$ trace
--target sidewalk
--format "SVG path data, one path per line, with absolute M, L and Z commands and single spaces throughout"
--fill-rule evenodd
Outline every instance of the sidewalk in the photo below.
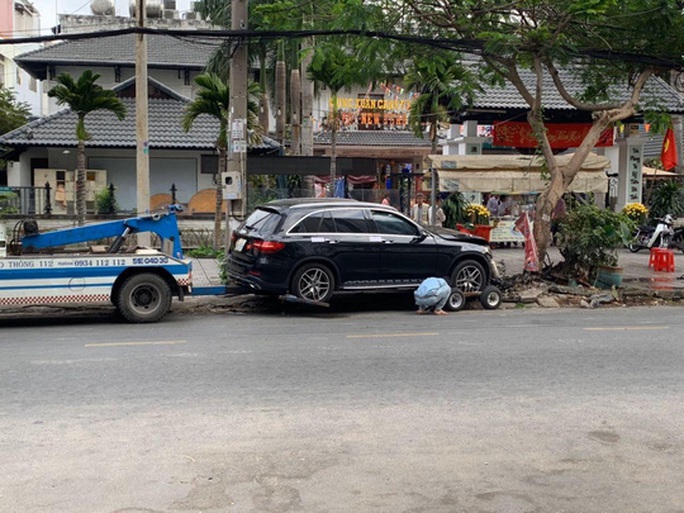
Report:
M 618 250 L 619 260 L 619 265 L 623 267 L 623 288 L 643 288 L 652 290 L 671 289 L 681 289 L 684 293 L 684 279 L 677 279 L 684 275 L 684 255 L 681 251 L 675 250 L 675 272 L 657 272 L 648 267 L 649 251 L 644 249 L 637 253 L 631 253 L 627 248 Z M 512 276 L 522 273 L 524 262 L 524 249 L 520 246 L 510 248 L 498 248 L 493 250 L 494 261 L 503 262 L 505 266 L 505 275 Z M 549 255 L 553 264 L 563 261 L 557 247 L 550 247 Z

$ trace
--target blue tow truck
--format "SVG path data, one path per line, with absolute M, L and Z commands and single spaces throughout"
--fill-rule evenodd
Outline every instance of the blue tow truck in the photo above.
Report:
M 184 258 L 176 216 L 183 207 L 172 205 L 163 211 L 146 215 L 41 233 L 35 220 L 27 219 L 17 223 L 9 240 L 0 245 L 0 307 L 33 306 L 67 304 L 86 304 L 111 302 L 125 320 L 134 323 L 146 323 L 159 321 L 169 310 L 173 295 L 182 301 L 185 296 L 192 293 L 192 263 Z M 150 231 L 161 239 L 161 250 L 136 247 L 132 252 L 120 252 L 127 236 Z M 91 246 L 87 251 L 67 253 L 55 249 L 65 246 L 103 240 L 115 240 L 108 246 Z

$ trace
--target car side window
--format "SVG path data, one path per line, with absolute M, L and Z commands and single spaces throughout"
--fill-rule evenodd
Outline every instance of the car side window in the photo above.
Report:
M 296 223 L 294 227 L 290 231 L 290 233 L 303 234 L 326 233 L 335 233 L 335 224 L 329 211 L 319 211 L 307 215 Z
M 316 212 L 306 216 L 302 219 L 291 229 L 291 233 L 315 233 L 320 231 L 321 220 L 323 216 L 323 212 Z
M 369 226 L 365 217 L 363 209 L 336 209 L 331 211 L 334 220 L 337 233 L 362 233 L 366 234 L 370 232 Z
M 418 235 L 418 231 L 417 227 L 403 218 L 391 212 L 379 211 L 372 211 L 371 216 L 375 224 L 379 234 L 396 235 L 414 236 Z

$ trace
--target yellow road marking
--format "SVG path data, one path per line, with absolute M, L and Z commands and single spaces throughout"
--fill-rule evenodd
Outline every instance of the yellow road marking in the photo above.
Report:
M 665 330 L 670 328 L 667 326 L 633 326 L 629 327 L 586 327 L 582 329 L 589 331 L 628 331 L 645 330 L 649 331 L 658 330 Z
M 402 337 L 425 336 L 437 336 L 440 334 L 437 332 L 422 332 L 424 333 L 416 332 L 411 333 L 397 333 L 375 334 L 346 335 L 346 338 L 358 339 L 363 338 L 381 338 Z
M 126 346 L 134 346 L 157 345 L 173 345 L 184 344 L 187 342 L 184 340 L 178 340 L 174 341 L 152 341 L 130 342 L 121 342 L 99 343 L 95 343 L 85 344 L 85 347 L 103 347 Z

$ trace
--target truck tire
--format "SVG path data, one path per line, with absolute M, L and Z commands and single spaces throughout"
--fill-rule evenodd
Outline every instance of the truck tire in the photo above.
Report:
M 132 323 L 149 323 L 158 321 L 166 314 L 170 307 L 172 298 L 169 285 L 162 277 L 152 273 L 140 273 L 128 277 L 119 290 L 114 303 L 123 318 Z

